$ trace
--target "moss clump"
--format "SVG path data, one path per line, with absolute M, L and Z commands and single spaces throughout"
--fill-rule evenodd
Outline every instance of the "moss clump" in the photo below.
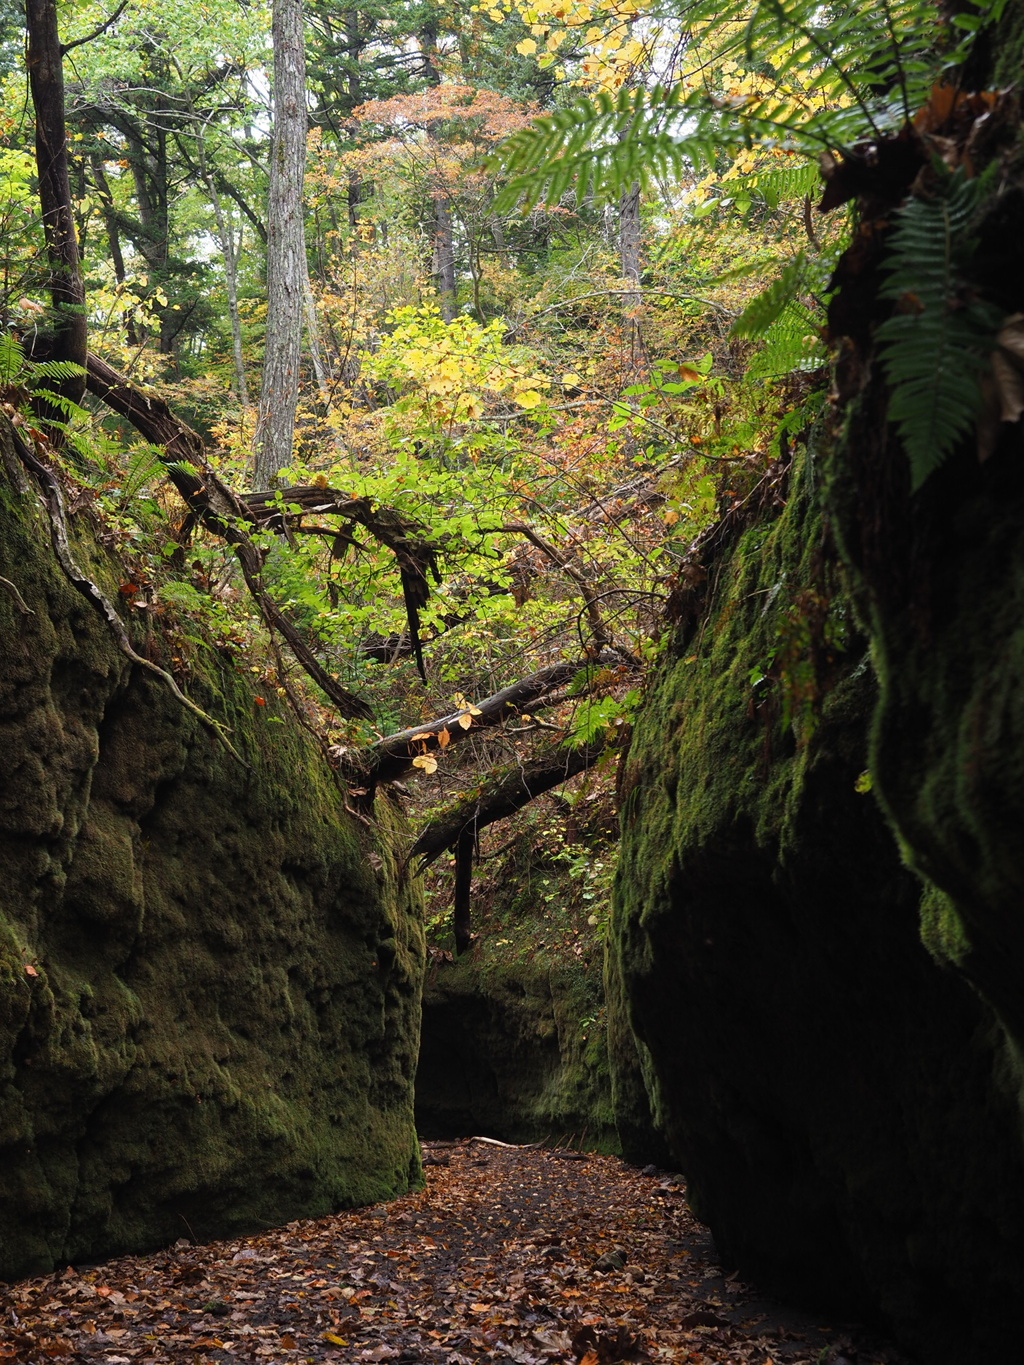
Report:
M 1024 1288 L 1024 1163 L 1004 1041 L 992 1013 L 960 977 L 938 966 L 919 942 L 920 883 L 903 865 L 893 836 L 873 796 L 858 789 L 877 686 L 818 513 L 819 475 L 809 456 L 792 470 L 785 503 L 719 551 L 707 577 L 713 587 L 685 618 L 639 720 L 623 777 L 623 842 L 616 884 L 611 946 L 650 1085 L 654 1118 L 688 1178 L 695 1208 L 710 1224 L 724 1257 L 786 1293 L 883 1319 L 933 1365 L 986 1361 L 1008 1351 L 1018 1329 L 1012 1311 Z
M 256 704 L 250 683 L 213 651 L 203 652 L 187 685 L 198 701 L 231 725 L 244 768 L 156 681 L 134 669 L 113 645 L 101 619 L 66 582 L 49 553 L 48 536 L 30 490 L 10 483 L 0 493 L 0 573 L 14 582 L 34 614 L 26 616 L 0 592 L 0 735 L 6 763 L 0 818 L 0 1278 L 148 1247 L 185 1235 L 202 1238 L 258 1228 L 400 1193 L 420 1177 L 412 1108 L 423 950 L 419 909 L 397 886 L 389 829 L 397 817 L 382 801 L 375 832 L 352 820 L 315 746 L 285 712 Z

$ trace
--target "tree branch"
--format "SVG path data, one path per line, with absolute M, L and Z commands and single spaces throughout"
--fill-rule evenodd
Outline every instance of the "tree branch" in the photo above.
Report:
M 578 587 L 585 603 L 585 608 L 590 621 L 593 643 L 599 649 L 610 643 L 610 637 L 604 624 L 596 595 L 584 576 L 553 546 L 526 524 L 517 522 L 502 525 L 499 529 L 504 532 L 517 533 L 525 537 L 552 562 L 564 572 Z
M 371 784 L 396 780 L 412 767 L 414 759 L 476 734 L 481 730 L 498 726 L 509 717 L 528 712 L 549 694 L 569 683 L 583 669 L 594 668 L 631 670 L 630 660 L 617 649 L 607 648 L 598 653 L 549 665 L 480 701 L 474 708 L 465 707 L 432 721 L 397 732 L 385 737 L 355 757 L 355 763 L 362 777 Z
M 121 0 L 121 2 L 109 18 L 86 35 L 70 42 L 61 45 L 61 54 L 64 55 L 76 48 L 92 41 L 106 32 L 124 11 L 127 7 L 129 0 Z
M 286 640 L 304 670 L 346 717 L 370 717 L 369 705 L 343 687 L 319 663 L 302 636 L 269 595 L 262 584 L 263 551 L 251 541 L 250 531 L 260 526 L 284 532 L 308 515 L 334 515 L 361 526 L 393 555 L 399 571 L 412 646 L 422 677 L 423 665 L 419 633 L 419 612 L 430 598 L 429 578 L 440 581 L 437 547 L 422 535 L 423 526 L 365 498 L 353 498 L 341 490 L 311 485 L 237 495 L 209 467 L 202 438 L 173 414 L 163 399 L 142 392 L 100 358 L 90 353 L 86 364 L 89 390 L 126 418 L 147 438 L 165 452 L 162 458 L 170 478 L 192 512 L 207 528 L 232 545 L 246 581 L 266 620 Z M 183 464 L 196 466 L 195 475 Z
M 515 813 L 539 796 L 586 770 L 610 747 L 606 741 L 598 739 L 586 745 L 554 750 L 523 763 L 511 764 L 488 775 L 480 786 L 460 799 L 457 803 L 428 824 L 420 833 L 409 852 L 407 861 L 420 858 L 418 871 L 422 872 L 445 851 L 454 847 L 467 835 L 473 839 L 488 825 Z

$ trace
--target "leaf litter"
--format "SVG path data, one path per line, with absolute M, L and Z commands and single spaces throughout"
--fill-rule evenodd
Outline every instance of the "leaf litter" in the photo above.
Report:
M 218 1365 L 222 1362 L 393 1362 L 397 1365 L 641 1365 L 906 1365 L 905 1356 L 861 1330 L 822 1323 L 765 1298 L 719 1268 L 710 1236 L 687 1209 L 682 1183 L 650 1167 L 641 1172 L 617 1158 L 552 1149 L 514 1148 L 471 1139 L 425 1145 L 427 1187 L 389 1203 L 296 1222 L 257 1236 L 199 1244 L 183 1239 L 163 1252 L 74 1268 L 0 1287 L 0 1365 L 53 1365 Z

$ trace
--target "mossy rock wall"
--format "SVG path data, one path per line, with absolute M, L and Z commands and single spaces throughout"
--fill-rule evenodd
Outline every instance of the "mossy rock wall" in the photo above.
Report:
M 983 465 L 972 448 L 958 451 L 912 496 L 906 457 L 885 423 L 885 392 L 877 378 L 848 415 L 846 430 L 834 445 L 829 465 L 828 500 L 860 610 L 867 623 L 880 683 L 871 734 L 870 763 L 875 785 L 912 865 L 936 888 L 928 907 L 926 937 L 936 954 L 954 963 L 996 1009 L 1019 1055 L 1024 1049 L 1024 437 L 1019 424 L 1003 423 L 1001 444 Z M 1006 273 L 1008 309 L 1024 307 L 1024 266 Z M 1014 252 L 1024 227 L 1024 171 L 1010 205 L 1015 212 Z M 1018 1082 L 1024 1115 L 1024 1077 Z
M 234 1234 L 397 1194 L 420 1177 L 412 1106 L 423 954 L 419 910 L 397 894 L 385 801 L 376 833 L 352 819 L 309 736 L 270 700 L 259 707 L 251 683 L 212 651 L 203 650 L 187 686 L 200 703 L 231 724 L 244 767 L 165 688 L 118 652 L 102 619 L 59 572 L 35 496 L 7 452 L 0 506 L 0 574 L 16 586 L 32 615 L 0 584 L 0 1262 L 3 1279 L 153 1246 L 178 1238 Z M 116 567 L 79 535 L 75 554 L 116 595 Z
M 424 993 L 422 1044 L 417 1079 L 417 1119 L 421 1133 L 428 1137 L 451 1137 L 478 1134 L 518 1142 L 551 1140 L 610 1150 L 616 1147 L 603 1023 L 593 1017 L 601 1007 L 599 974 L 590 980 L 574 969 L 543 961 L 527 964 L 483 961 L 466 955 L 456 963 L 436 962 L 428 972 Z
M 831 562 L 819 512 L 819 473 L 807 462 L 792 472 L 784 502 L 719 550 L 691 602 L 641 715 L 623 776 L 623 842 L 616 887 L 611 950 L 647 1073 L 655 1120 L 689 1181 L 691 1199 L 729 1263 L 785 1294 L 882 1320 L 930 1365 L 969 1365 L 1012 1355 L 1019 1335 L 1016 1311 L 1024 1293 L 1024 1167 L 1010 1056 L 995 1015 L 956 971 L 934 962 L 918 936 L 922 883 L 903 866 L 892 831 L 859 777 L 867 767 L 867 728 L 878 687 Z

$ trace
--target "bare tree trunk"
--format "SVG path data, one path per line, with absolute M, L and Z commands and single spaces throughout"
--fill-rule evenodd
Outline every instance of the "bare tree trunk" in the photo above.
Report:
M 120 229 L 114 200 L 104 172 L 102 158 L 94 153 L 90 159 L 94 185 L 100 200 L 116 282 L 120 285 L 126 281 L 126 270 L 120 238 Z M 129 307 L 122 315 L 127 343 L 132 346 L 139 344 L 132 311 Z
M 303 306 L 307 341 L 318 391 L 321 399 L 325 406 L 329 405 L 331 394 L 328 374 L 324 362 L 315 299 L 309 277 L 307 261 L 303 255 Z
M 629 191 L 622 195 L 619 205 L 619 247 L 622 277 L 637 286 L 636 290 L 629 290 L 623 294 L 624 321 L 629 342 L 630 362 L 633 367 L 642 365 L 644 360 L 644 350 L 639 317 L 641 298 L 639 287 L 641 276 L 641 245 L 640 190 L 639 184 L 634 182 Z
M 87 335 L 84 286 L 73 219 L 66 136 L 62 50 L 58 34 L 56 0 L 27 0 L 28 66 L 36 123 L 35 146 L 40 198 L 49 268 L 49 290 L 54 313 L 51 358 L 75 363 L 84 369 L 81 377 L 47 385 L 68 399 L 78 402 L 84 394 Z M 59 421 L 66 415 L 60 407 L 43 402 L 41 415 Z
M 449 322 L 454 318 L 456 289 L 454 241 L 450 199 L 444 191 L 434 193 L 433 199 L 435 216 L 433 260 L 433 273 L 437 281 L 441 314 L 445 321 Z
M 254 482 L 257 487 L 269 487 L 278 470 L 291 461 L 298 392 L 302 322 L 305 243 L 302 198 L 306 151 L 305 58 L 303 40 L 303 0 L 273 0 L 274 95 L 274 128 L 268 202 L 267 268 L 268 306 L 264 365 L 255 440 Z
M 240 316 L 238 306 L 237 282 L 238 278 L 238 260 L 233 231 L 225 215 L 218 190 L 206 156 L 204 132 L 194 108 L 190 111 L 196 122 L 196 144 L 198 165 L 213 209 L 217 236 L 223 256 L 228 307 L 232 338 L 232 347 L 237 397 L 243 406 L 247 406 L 249 401 L 245 371 Z

